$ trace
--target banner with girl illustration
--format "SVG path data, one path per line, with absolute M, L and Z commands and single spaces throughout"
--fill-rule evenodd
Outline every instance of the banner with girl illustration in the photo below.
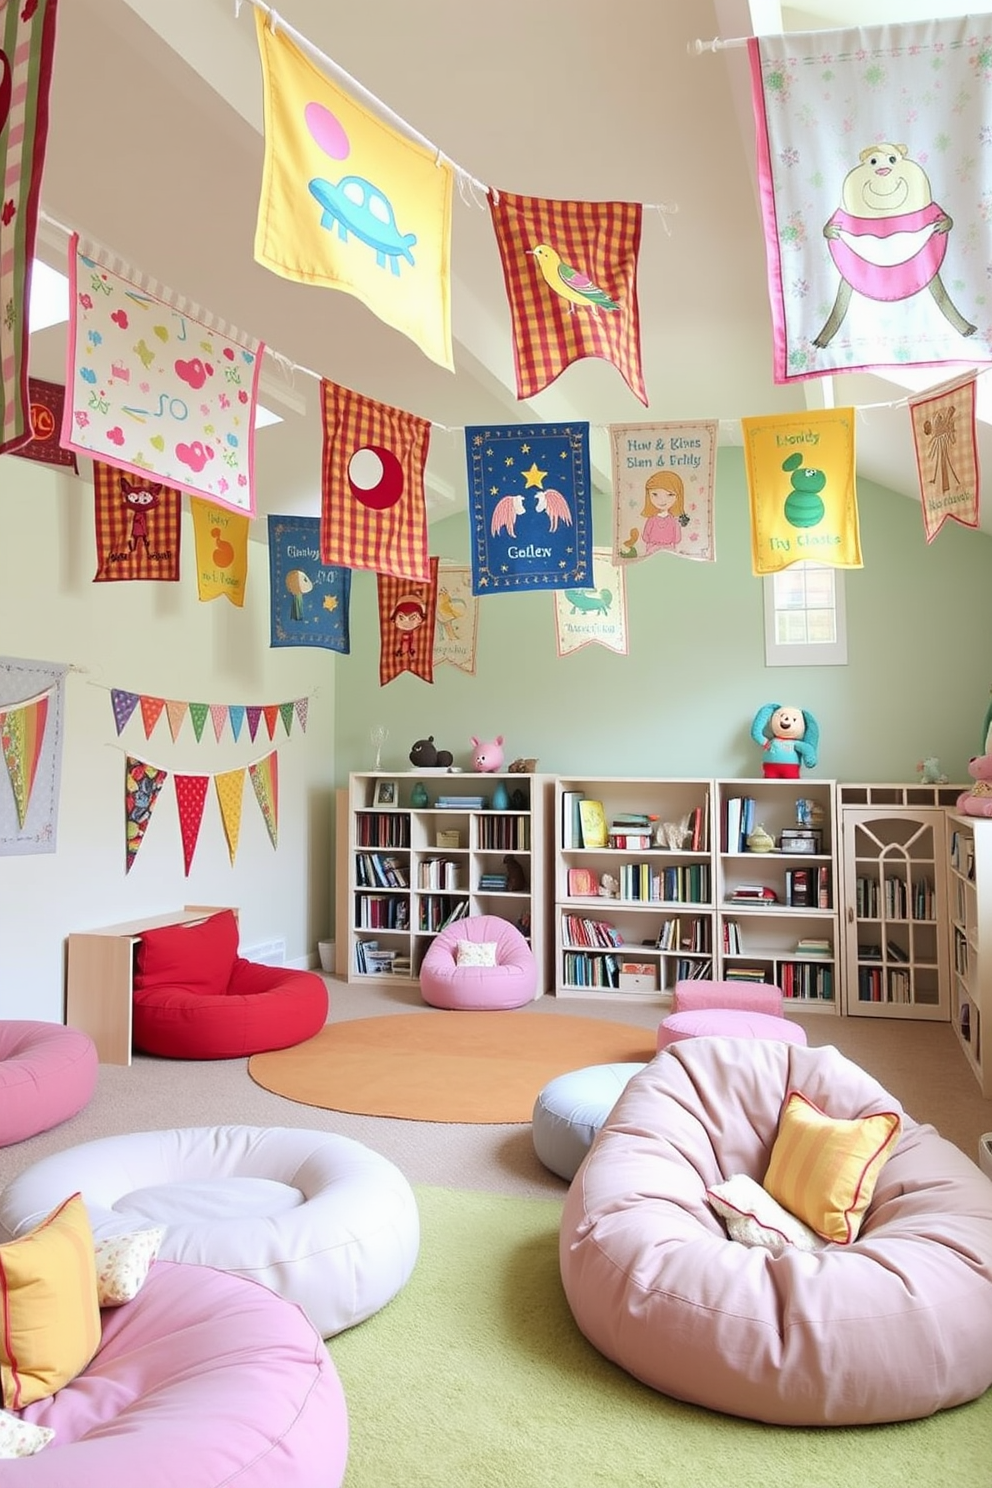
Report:
M 690 422 L 640 423 L 610 426 L 612 450 L 614 501 L 613 561 L 619 564 L 636 561 L 664 552 L 697 561 L 715 562 L 714 497 L 715 465 L 719 425 L 716 419 Z

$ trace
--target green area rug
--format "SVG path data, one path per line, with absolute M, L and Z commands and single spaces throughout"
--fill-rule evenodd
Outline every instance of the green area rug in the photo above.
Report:
M 585 1341 L 572 1320 L 560 1283 L 557 1258 L 558 1201 L 514 1198 L 485 1193 L 417 1187 L 423 1240 L 411 1281 L 382 1312 L 328 1344 L 345 1387 L 352 1445 L 344 1488 L 699 1488 L 839 1488 L 988 1488 L 992 1483 L 992 1391 L 969 1405 L 914 1423 L 860 1428 L 804 1429 L 761 1425 L 691 1407 L 646 1388 L 604 1359 Z

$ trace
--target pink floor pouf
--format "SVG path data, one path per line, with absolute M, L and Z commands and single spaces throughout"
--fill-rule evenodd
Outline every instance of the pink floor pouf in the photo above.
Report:
M 21 1419 L 56 1430 L 55 1438 L 37 1454 L 6 1465 L 2 1476 L 22 1488 L 259 1488 L 338 1488 L 344 1478 L 348 1447 L 347 1411 L 341 1383 L 323 1341 L 301 1309 L 254 1282 L 206 1267 L 156 1261 L 134 1301 L 103 1310 L 101 1347 L 84 1372 L 52 1396 L 20 1411 Z
M 782 1017 L 738 1008 L 720 1008 L 712 1007 L 675 1013 L 663 1020 L 658 1029 L 657 1048 L 661 1051 L 682 1040 L 708 1036 L 754 1039 L 777 1039 L 801 1045 L 808 1043 L 804 1028 Z
M 86 1032 L 50 1022 L 26 1020 L 0 1020 L 0 1147 L 13 1144 L 54 1127 L 79 1112 L 94 1094 L 98 1072 L 96 1047 Z

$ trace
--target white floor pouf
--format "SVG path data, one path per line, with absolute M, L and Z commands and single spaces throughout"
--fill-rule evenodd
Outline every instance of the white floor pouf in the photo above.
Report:
M 206 1265 L 254 1279 L 303 1308 L 323 1337 L 329 1337 L 367 1318 L 384 1306 L 408 1280 L 419 1253 L 419 1215 L 411 1186 L 394 1163 L 355 1140 L 340 1135 L 304 1129 L 233 1125 L 148 1131 L 96 1140 L 52 1155 L 24 1171 L 0 1195 L 0 1226 L 13 1238 L 35 1228 L 66 1196 L 81 1190 L 96 1240 L 154 1225 L 166 1229 L 159 1253 L 162 1259 Z
M 541 1162 L 553 1172 L 570 1182 L 620 1095 L 633 1075 L 644 1068 L 644 1063 L 615 1063 L 590 1066 L 563 1074 L 550 1081 L 538 1095 L 533 1111 L 532 1126 L 534 1149 Z

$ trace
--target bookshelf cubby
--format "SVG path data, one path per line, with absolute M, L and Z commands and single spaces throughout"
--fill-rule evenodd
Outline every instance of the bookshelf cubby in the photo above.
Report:
M 952 813 L 948 818 L 948 867 L 950 884 L 951 958 L 951 1023 L 967 1061 L 986 1099 L 992 1097 L 992 1049 L 988 1046 L 992 1024 L 992 819 L 980 819 Z

